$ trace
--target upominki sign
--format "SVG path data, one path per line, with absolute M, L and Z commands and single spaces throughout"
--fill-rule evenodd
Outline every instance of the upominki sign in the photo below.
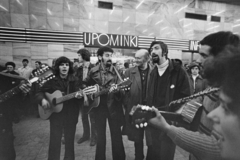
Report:
M 91 33 L 85 32 L 84 35 L 84 45 L 86 46 L 93 47 L 108 46 L 114 48 L 138 48 L 138 38 L 137 36 L 129 35 L 118 35 L 114 34 L 96 33 Z

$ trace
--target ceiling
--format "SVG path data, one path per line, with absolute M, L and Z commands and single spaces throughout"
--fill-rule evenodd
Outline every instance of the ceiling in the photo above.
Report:
M 200 0 L 203 1 L 210 1 L 223 3 L 235 5 L 240 5 L 240 0 Z

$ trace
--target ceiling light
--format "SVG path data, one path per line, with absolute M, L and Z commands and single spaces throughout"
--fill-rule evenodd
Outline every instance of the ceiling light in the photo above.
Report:
M 19 0 L 15 0 L 21 5 L 23 5 Z
M 112 14 L 113 12 L 115 7 L 113 7 L 112 11 L 109 13 Z
M 126 34 L 130 33 L 130 31 L 127 31 Z
M 159 20 L 161 21 L 158 21 L 155 25 L 159 24 L 159 23 L 163 22 L 163 20 Z
M 149 36 L 153 35 L 155 33 L 150 33 Z
M 36 15 L 35 17 L 32 13 L 32 17 L 37 20 Z
M 185 18 L 183 18 L 179 20 L 179 22 L 184 21 Z
M 118 30 L 122 27 L 118 27 L 117 30 Z
M 58 26 L 61 26 L 56 22 L 54 23 Z
M 190 23 L 185 25 L 182 27 L 186 27 L 192 25 L 192 23 Z
M 146 29 L 142 32 L 144 33 L 148 30 Z
M 51 11 L 48 9 L 47 8 L 47 12 L 51 15 L 52 15 Z
M 160 30 L 164 30 L 168 28 L 169 27 L 165 27 Z
M 224 10 L 217 12 L 214 14 L 213 13 L 214 17 L 216 15 L 218 15 L 222 13 L 226 11 Z
M 68 10 L 70 10 L 70 6 L 68 2 L 67 1 Z
M 207 31 L 213 29 L 220 27 L 219 26 L 219 25 L 206 29 Z
M 145 0 L 142 0 L 136 7 L 136 9 L 138 9 L 144 1 Z
M 239 27 L 240 25 L 240 24 L 235 24 L 237 25 L 233 25 L 232 28 Z
M 6 8 L 1 5 L 0 4 L 0 8 L 5 9 L 3 10 L 8 11 Z
M 89 19 L 91 19 L 92 15 L 93 14 L 89 13 Z
M 181 8 L 177 11 L 173 14 L 175 14 L 185 9 L 185 7 L 186 9 L 188 5 L 185 5 L 185 6 Z
M 152 12 L 152 13 L 148 15 L 148 17 L 152 16 L 155 12 Z
M 124 22 L 126 22 L 129 18 L 129 16 L 125 18 Z

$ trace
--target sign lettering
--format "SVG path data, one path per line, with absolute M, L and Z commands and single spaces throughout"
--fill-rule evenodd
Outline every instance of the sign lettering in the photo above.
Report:
M 129 35 L 117 35 L 113 34 L 97 33 L 93 33 L 85 32 L 84 35 L 84 45 L 87 46 L 98 46 L 96 47 L 103 46 L 108 46 L 114 48 L 138 48 L 138 38 L 137 36 Z
M 199 49 L 199 41 L 195 40 L 190 40 L 189 43 L 189 50 L 192 51 L 198 51 Z

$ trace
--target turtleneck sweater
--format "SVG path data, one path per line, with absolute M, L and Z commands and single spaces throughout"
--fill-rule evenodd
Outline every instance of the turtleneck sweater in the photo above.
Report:
M 158 69 L 159 76 L 162 76 L 166 70 L 169 65 L 169 60 L 166 60 L 163 64 L 159 65 L 157 65 Z

